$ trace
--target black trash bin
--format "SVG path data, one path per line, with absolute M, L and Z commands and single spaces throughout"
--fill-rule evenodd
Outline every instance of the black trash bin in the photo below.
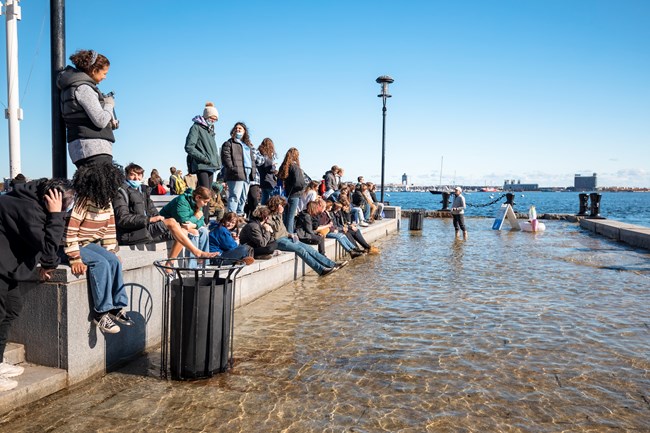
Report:
M 232 358 L 232 334 L 233 330 L 235 277 L 244 265 L 225 259 L 217 260 L 214 266 L 195 268 L 187 268 L 185 259 L 155 262 L 165 276 L 165 284 L 163 312 L 163 330 L 161 364 L 161 376 L 167 378 L 168 364 L 172 379 L 183 380 L 205 378 L 226 371 Z
M 425 211 L 424 209 L 415 209 L 411 211 L 409 221 L 409 230 L 422 230 Z

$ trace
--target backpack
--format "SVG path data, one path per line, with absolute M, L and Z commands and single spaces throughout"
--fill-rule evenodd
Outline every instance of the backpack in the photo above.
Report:
M 180 176 L 176 175 L 173 176 L 173 177 L 175 181 L 173 187 L 174 185 L 174 194 L 179 195 L 183 194 L 187 188 L 187 186 L 185 182 Z
M 326 191 L 326 184 L 324 178 L 320 183 L 318 189 L 318 194 L 322 196 Z

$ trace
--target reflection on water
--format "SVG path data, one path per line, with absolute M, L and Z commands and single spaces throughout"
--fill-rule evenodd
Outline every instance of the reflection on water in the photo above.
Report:
M 122 371 L 16 411 L 3 419 L 2 431 L 66 432 L 107 431 L 304 432 L 577 432 L 650 431 L 650 255 L 590 235 L 571 224 L 550 221 L 542 234 L 490 230 L 491 220 L 469 218 L 470 240 L 454 240 L 450 220 L 425 220 L 423 232 L 402 231 L 382 241 L 383 255 L 359 258 L 342 270 L 325 278 L 305 277 L 237 311 L 235 330 L 235 368 L 227 374 L 197 382 L 164 382 L 155 378 L 157 357 L 145 358 Z

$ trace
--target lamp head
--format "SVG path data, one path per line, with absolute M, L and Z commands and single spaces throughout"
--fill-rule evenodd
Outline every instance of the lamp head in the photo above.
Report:
M 387 98 L 392 96 L 388 93 L 388 90 L 389 84 L 394 82 L 394 80 L 389 76 L 385 75 L 377 78 L 375 81 L 381 85 L 381 94 L 378 95 L 378 97 L 382 97 Z

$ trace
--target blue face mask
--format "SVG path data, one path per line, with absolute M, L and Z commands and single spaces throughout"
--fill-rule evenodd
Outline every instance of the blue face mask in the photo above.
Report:
M 142 185 L 142 181 L 134 180 L 127 180 L 127 182 L 131 188 L 139 189 L 141 186 Z
M 206 122 L 208 126 L 212 126 L 214 125 L 216 121 L 212 119 L 206 119 Z
M 243 136 L 243 133 L 236 133 L 235 135 L 236 139 L 241 140 Z

